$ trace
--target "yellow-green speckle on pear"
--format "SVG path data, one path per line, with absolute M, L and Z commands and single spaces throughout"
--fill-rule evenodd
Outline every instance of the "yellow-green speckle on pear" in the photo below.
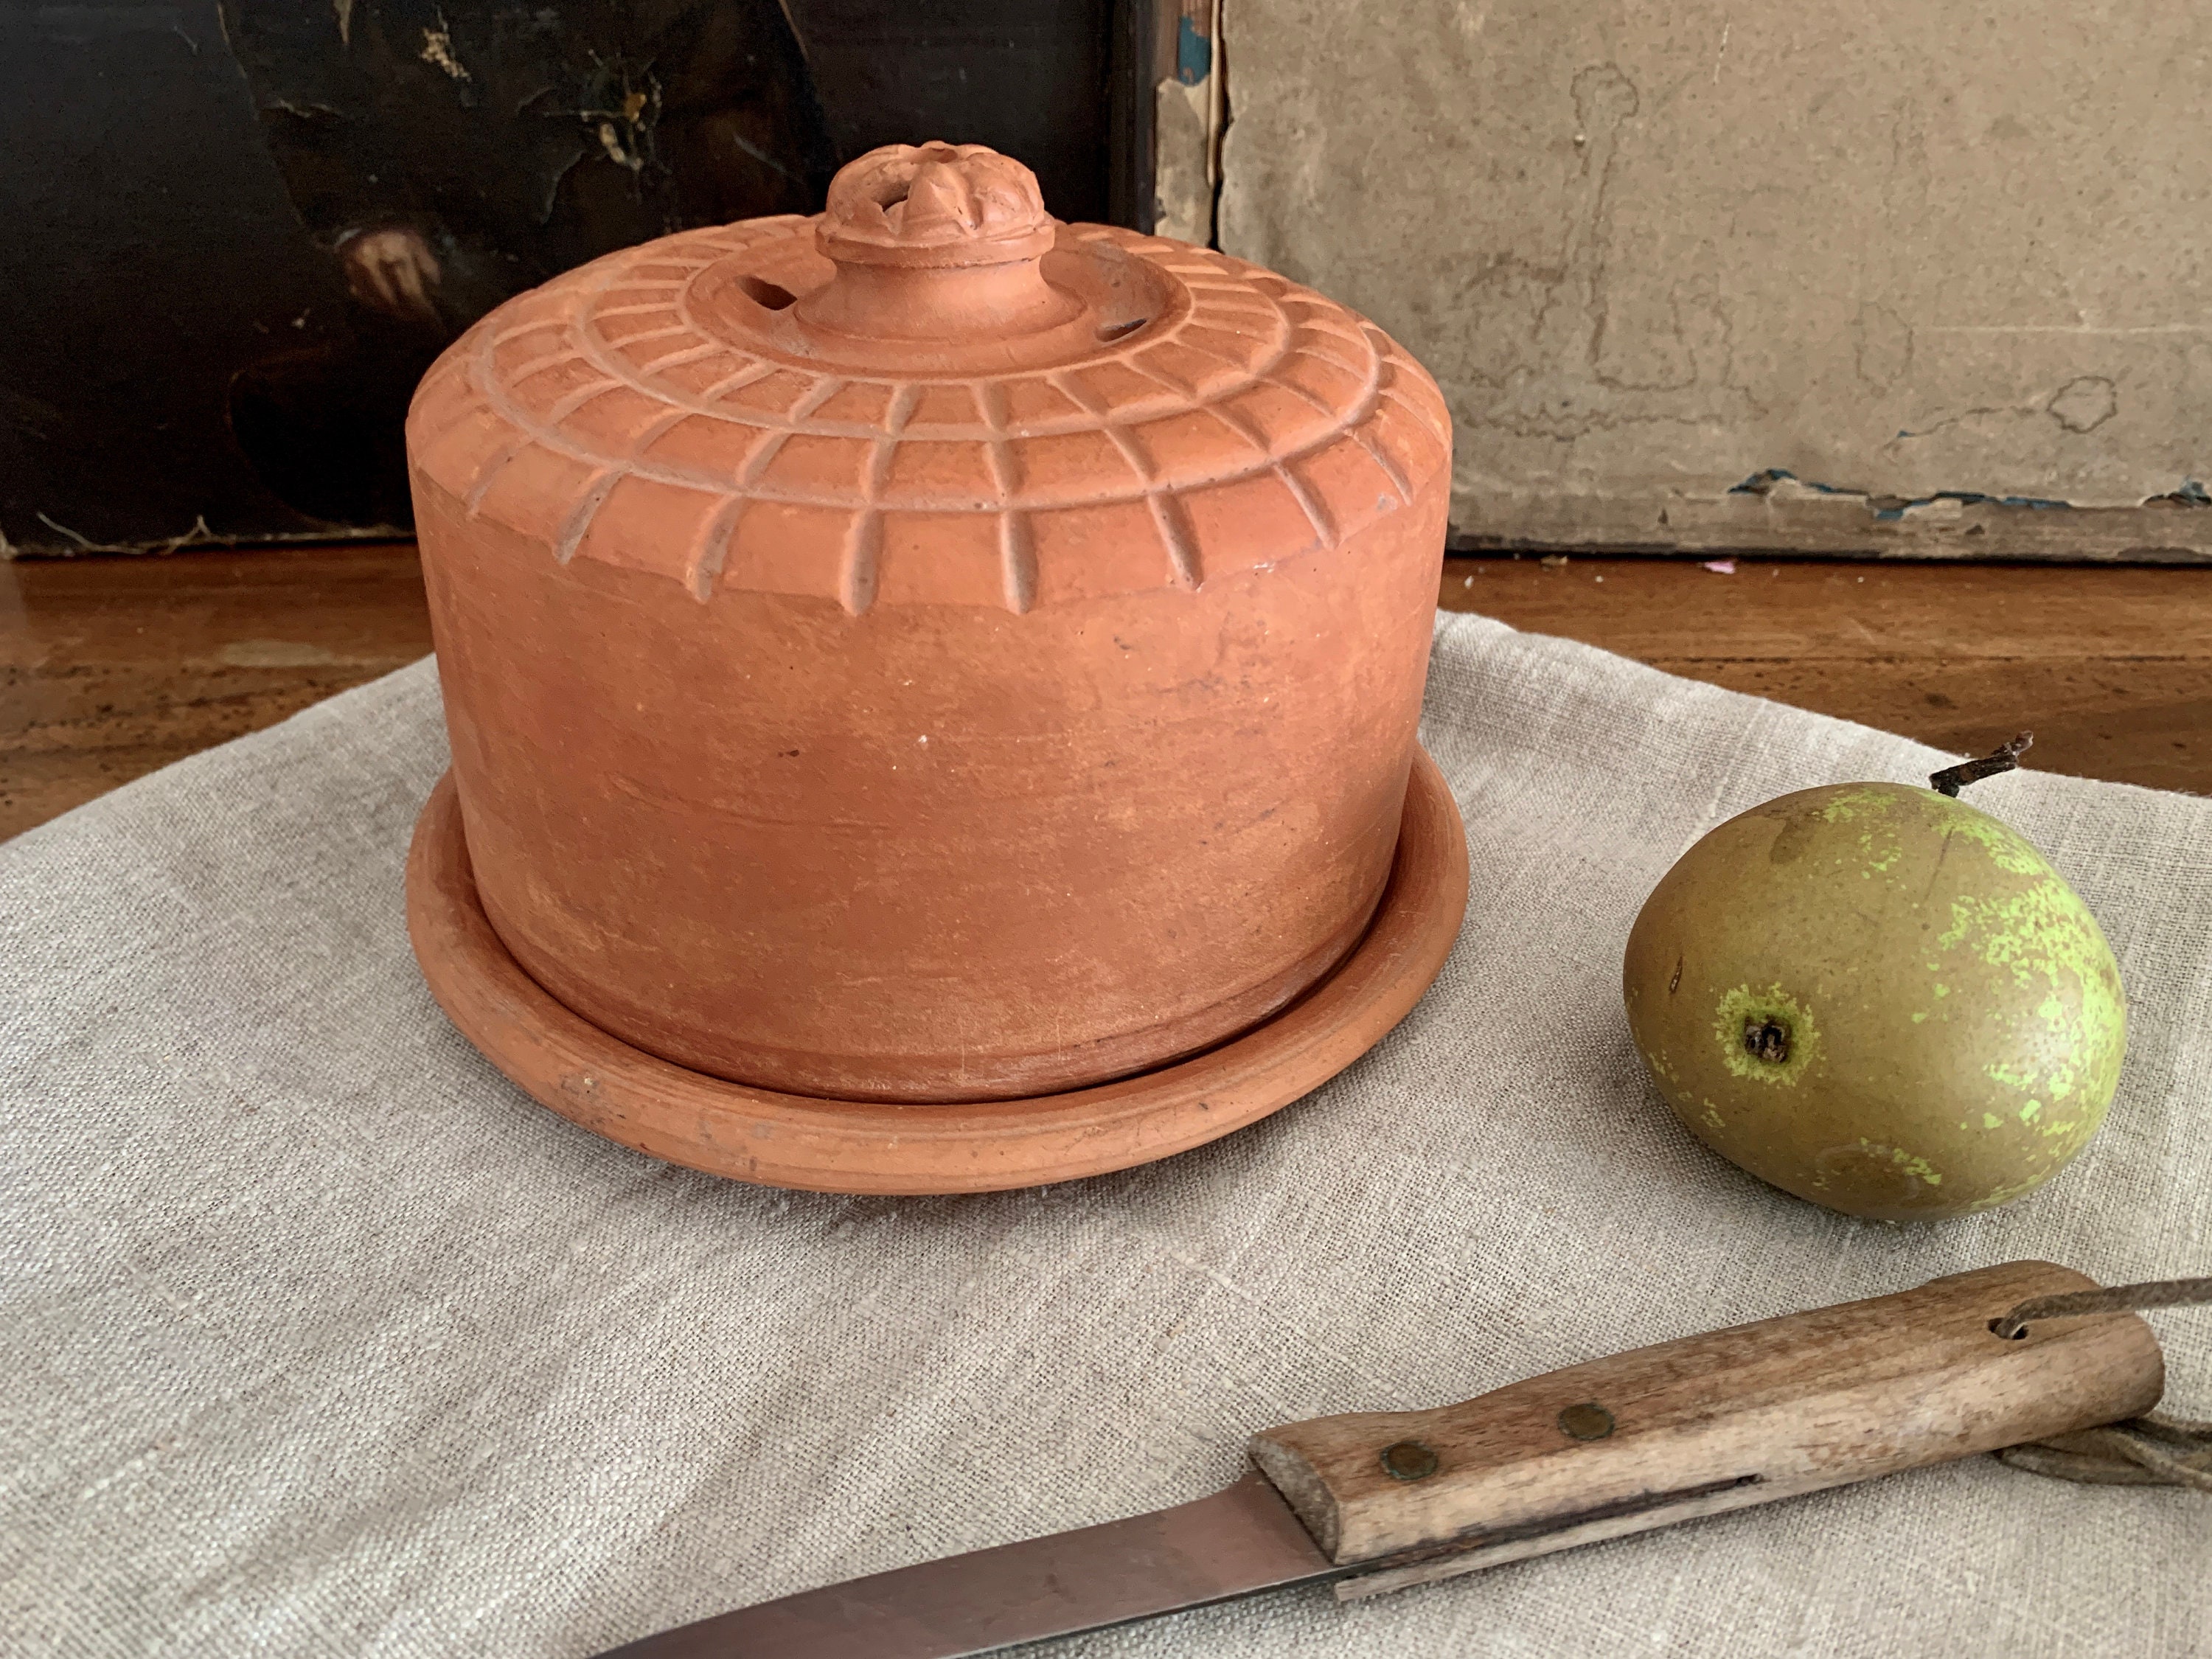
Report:
M 1688 850 L 1649 896 L 1631 932 L 1623 969 L 1630 1029 L 1662 1096 L 1692 1133 L 1749 1172 L 1794 1194 L 1856 1216 L 1896 1220 L 1945 1218 L 1995 1206 L 2034 1188 L 2066 1164 L 2099 1128 L 2113 1094 L 2124 1049 L 2124 1002 L 2117 965 L 2096 921 L 2076 894 L 2029 843 L 2001 821 L 1929 789 L 1871 782 L 1787 794 L 1720 825 Z

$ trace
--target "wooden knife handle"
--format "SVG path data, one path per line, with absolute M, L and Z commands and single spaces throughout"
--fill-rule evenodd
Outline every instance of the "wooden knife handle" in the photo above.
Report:
M 1270 1430 L 1254 1437 L 1251 1455 L 1328 1556 L 1341 1566 L 1372 1563 L 1376 1570 L 1342 1581 L 1338 1595 L 1353 1598 L 1670 1523 L 2025 1443 L 2139 1414 L 2156 1403 L 2164 1386 L 2161 1353 L 2148 1326 L 2130 1313 L 2039 1321 L 2014 1341 L 1996 1337 L 1990 1322 L 2027 1298 L 2094 1287 L 2092 1279 L 2053 1264 L 2025 1261 L 1935 1279 L 1916 1290 L 1701 1334 L 1567 1368 L 1434 1411 L 1334 1416 Z

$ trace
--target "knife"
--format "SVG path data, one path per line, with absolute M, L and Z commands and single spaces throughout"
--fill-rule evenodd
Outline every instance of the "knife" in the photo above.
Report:
M 1333 1580 L 1340 1601 L 1368 1596 L 1573 1547 L 2100 1425 L 2148 1412 L 2163 1392 L 2162 1356 L 2148 1325 L 2130 1312 L 2039 1319 L 2008 1340 L 1992 1327 L 2019 1303 L 2095 1287 L 2086 1276 L 2045 1262 L 2021 1261 L 1936 1279 L 1915 1290 L 1711 1332 L 1569 1367 L 1433 1411 L 1338 1415 L 1265 1431 L 1249 1443 L 1256 1470 L 1212 1497 L 1133 1517 L 894 1570 L 723 1613 L 612 1649 L 599 1659 L 957 1659 L 1301 1583 Z

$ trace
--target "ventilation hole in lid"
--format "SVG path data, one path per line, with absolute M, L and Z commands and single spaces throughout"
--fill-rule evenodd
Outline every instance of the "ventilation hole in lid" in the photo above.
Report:
M 794 303 L 795 295 L 781 286 L 752 276 L 740 276 L 736 279 L 738 288 L 763 308 L 778 312 Z
M 1096 331 L 1097 339 L 1103 343 L 1109 343 L 1121 339 L 1144 327 L 1150 319 L 1146 318 L 1139 318 L 1125 321 L 1103 325 Z

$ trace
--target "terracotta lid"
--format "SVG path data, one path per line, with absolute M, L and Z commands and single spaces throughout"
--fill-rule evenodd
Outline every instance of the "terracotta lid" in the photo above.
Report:
M 705 599 L 725 589 L 824 596 L 853 611 L 921 603 L 1031 606 L 1202 580 L 1336 546 L 1409 499 L 1449 459 L 1449 419 L 1432 384 L 1382 331 L 1318 294 L 1242 261 L 1171 240 L 1048 218 L 1028 168 L 980 146 L 879 149 L 841 173 L 822 216 L 768 218 L 683 234 L 603 258 L 501 307 L 457 343 L 422 383 L 410 423 L 418 468 L 480 519 L 574 557 L 665 574 Z

